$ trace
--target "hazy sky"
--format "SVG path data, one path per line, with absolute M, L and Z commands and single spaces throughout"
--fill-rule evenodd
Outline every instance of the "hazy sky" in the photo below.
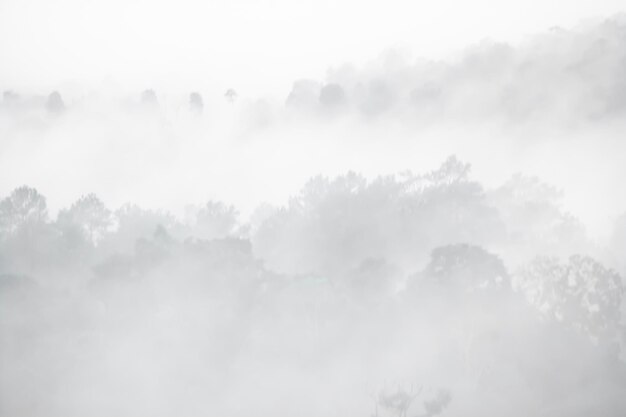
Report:
M 38 89 L 82 87 L 84 83 L 97 87 L 104 81 L 132 88 L 151 86 L 176 89 L 234 86 L 243 94 L 286 93 L 292 80 L 304 77 L 320 78 L 328 67 L 346 62 L 365 62 L 390 46 L 400 48 L 417 56 L 435 57 L 444 56 L 467 45 L 485 38 L 507 41 L 520 41 L 527 35 L 558 25 L 570 27 L 582 19 L 610 16 L 624 6 L 620 0 L 580 0 L 566 4 L 542 0 L 512 1 L 466 0 L 418 1 L 397 0 L 377 1 L 347 0 L 222 0 L 204 1 L 182 0 L 0 0 L 0 89 Z

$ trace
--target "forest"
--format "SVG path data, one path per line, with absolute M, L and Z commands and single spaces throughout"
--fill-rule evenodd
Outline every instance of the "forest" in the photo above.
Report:
M 286 0 L 144 1 L 0 1 L 0 295 L 0 417 L 595 417 L 626 416 L 626 192 L 626 15 L 620 14 L 521 36 L 550 18 L 565 23 L 605 2 L 580 0 L 553 10 L 543 2 L 526 1 L 519 9 L 491 4 L 386 1 L 381 10 L 353 0 L 306 2 L 303 12 Z M 452 38 L 471 44 L 444 57 L 415 57 L 394 44 L 373 59 L 358 61 L 357 52 L 393 39 L 391 35 L 449 53 Z M 321 72 L 326 57 L 347 56 Z M 483 27 L 495 37 L 475 42 Z M 503 7 L 521 25 L 506 24 Z M 439 12 L 413 11 L 408 3 Z
M 389 416 L 482 415 L 619 416 L 626 405 L 626 386 L 623 265 L 619 250 L 626 240 L 626 216 L 616 223 L 612 238 L 603 246 L 589 240 L 581 223 L 560 208 L 558 191 L 534 178 L 518 175 L 493 190 L 472 179 L 471 166 L 451 155 L 437 170 L 367 179 L 353 171 L 333 178 L 313 177 L 283 206 L 262 206 L 244 223 L 235 207 L 214 200 L 189 209 L 183 220 L 165 211 L 143 209 L 132 204 L 110 209 L 94 194 L 84 195 L 53 217 L 47 211 L 47 198 L 28 185 L 17 188 L 0 200 L 0 262 L 1 408 L 6 415 L 198 415 L 204 413 L 232 415 L 340 415 Z

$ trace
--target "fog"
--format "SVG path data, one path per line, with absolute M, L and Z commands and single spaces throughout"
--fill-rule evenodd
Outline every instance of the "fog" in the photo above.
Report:
M 623 278 L 626 273 L 626 195 L 622 192 L 626 169 L 626 18 L 616 14 L 553 27 L 524 37 L 506 31 L 500 40 L 478 40 L 446 54 L 415 55 L 420 49 L 369 47 L 368 59 L 333 27 L 327 39 L 344 39 L 344 61 L 322 62 L 334 56 L 321 54 L 275 67 L 275 84 L 239 68 L 226 84 L 228 69 L 202 81 L 189 72 L 147 71 L 144 79 L 123 68 L 123 56 L 109 63 L 117 75 L 101 82 L 88 52 L 75 68 L 51 58 L 50 83 L 19 66 L 40 61 L 0 44 L 0 56 L 16 58 L 0 75 L 4 91 L 0 105 L 0 416 L 11 416 L 271 416 L 622 416 L 626 411 L 626 313 Z M 198 38 L 174 54 L 179 38 L 162 35 L 164 56 L 184 66 L 186 53 L 200 45 Z M 239 37 L 223 43 L 241 52 Z M 237 59 L 253 68 L 254 53 Z M 75 83 L 59 82 L 58 70 Z M 21 6 L 3 7 L 19 16 Z M 281 23 L 288 12 L 271 17 Z M 251 35 L 254 25 L 240 30 Z M 324 37 L 310 42 L 321 47 Z

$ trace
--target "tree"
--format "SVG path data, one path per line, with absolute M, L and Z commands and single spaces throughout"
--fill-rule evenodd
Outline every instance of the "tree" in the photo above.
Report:
M 393 106 L 396 99 L 396 93 L 390 85 L 389 83 L 382 79 L 376 79 L 369 82 L 366 89 L 363 89 L 363 93 L 359 105 L 360 110 L 366 115 L 372 117 L 382 113 L 388 110 Z
M 504 227 L 497 208 L 491 205 L 481 184 L 470 179 L 471 165 L 460 161 L 453 155 L 445 160 L 440 167 L 423 175 L 405 174 L 404 184 L 407 193 L 412 197 L 407 203 L 409 209 L 417 214 L 408 218 L 411 224 L 410 229 L 419 232 L 417 240 L 422 242 L 427 250 L 454 242 L 465 242 L 482 245 L 498 242 L 505 236 Z
M 191 110 L 200 113 L 202 112 L 204 106 L 202 96 L 197 92 L 192 92 L 189 97 L 189 103 Z
M 432 330 L 437 334 L 434 340 L 436 348 L 444 350 L 446 366 L 454 367 L 458 377 L 475 386 L 485 383 L 493 374 L 496 357 L 504 340 L 511 337 L 513 325 L 525 319 L 525 301 L 512 291 L 509 274 L 500 258 L 478 246 L 466 244 L 455 244 L 437 248 L 432 251 L 430 261 L 424 270 L 414 276 L 406 294 L 411 307 L 417 314 L 437 318 L 432 325 Z M 425 408 L 429 413 L 436 411 L 438 402 L 434 402 L 430 411 L 425 403 Z M 441 398 L 442 404 L 445 404 L 445 398 Z
M 434 398 L 424 401 L 423 404 L 425 412 L 421 417 L 430 417 L 435 416 L 439 414 L 449 405 L 452 400 L 452 396 L 449 390 L 445 389 L 439 389 L 436 394 Z
M 204 207 L 197 211 L 196 218 L 195 232 L 198 237 L 205 239 L 213 239 L 226 237 L 233 233 L 237 225 L 237 219 L 238 213 L 232 205 L 228 206 L 220 202 L 209 201 Z
M 488 244 L 500 237 L 502 228 L 495 208 L 486 204 L 484 192 L 480 184 L 467 180 L 468 166 L 452 157 L 436 172 L 420 176 L 409 173 L 399 178 L 394 176 L 380 177 L 370 181 L 361 175 L 350 173 L 331 180 L 321 177 L 314 178 L 305 185 L 298 196 L 291 199 L 287 207 L 275 211 L 255 232 L 254 239 L 256 252 L 281 272 L 324 273 L 341 273 L 355 268 L 367 258 L 384 259 L 400 267 L 414 268 L 426 261 L 432 248 L 451 242 L 470 242 L 474 244 Z
M 141 238 L 152 235 L 157 228 L 161 225 L 168 233 L 172 233 L 177 237 L 183 237 L 187 232 L 181 224 L 172 215 L 167 212 L 161 211 L 145 210 L 136 205 L 125 204 L 114 212 L 112 221 L 115 225 L 115 232 L 107 234 L 105 239 L 99 242 L 101 249 L 105 251 L 108 249 L 113 252 L 132 252 L 136 241 Z
M 141 100 L 142 104 L 146 105 L 155 106 L 157 103 L 157 97 L 155 91 L 151 89 L 147 89 L 142 92 L 141 96 Z
M 64 228 L 66 233 L 72 234 L 77 232 L 91 244 L 96 244 L 112 224 L 112 215 L 111 211 L 107 209 L 103 202 L 94 194 L 83 196 L 68 209 L 60 211 L 57 222 Z
M 512 255 L 518 258 L 518 262 L 527 262 L 540 253 L 546 253 L 558 256 L 566 256 L 572 253 L 585 251 L 588 243 L 584 227 L 576 218 L 561 209 L 562 192 L 552 186 L 541 182 L 538 178 L 515 175 L 503 185 L 488 193 L 488 200 L 497 208 L 506 230 L 507 240 L 513 247 Z
M 19 95 L 10 90 L 5 90 L 3 93 L 3 102 L 9 104 L 16 102 L 19 98 Z
M 607 268 L 589 256 L 574 255 L 565 263 L 560 263 L 556 258 L 539 257 L 520 270 L 518 278 L 520 287 L 530 301 L 544 316 L 578 329 L 598 341 L 612 341 L 623 332 L 620 321 L 621 317 L 621 308 L 624 290 L 621 278 L 615 271 Z
M 320 93 L 320 86 L 318 82 L 311 80 L 305 80 L 307 79 L 294 82 L 292 89 L 286 100 L 286 105 L 289 107 L 310 110 L 314 108 L 318 104 L 318 100 Z
M 449 185 L 460 182 L 467 181 L 470 173 L 471 167 L 470 163 L 465 163 L 459 160 L 455 155 L 450 155 L 437 170 L 432 171 L 424 177 L 434 185 Z
M 65 105 L 61 96 L 58 91 L 53 91 L 48 97 L 46 103 L 46 109 L 51 113 L 59 113 L 65 109 Z
M 466 292 L 510 290 L 510 282 L 509 275 L 503 263 L 497 256 L 490 253 L 478 246 L 466 244 L 455 244 L 437 248 L 432 251 L 430 262 L 422 274 L 426 279 L 433 280 L 438 285 L 442 285 L 451 290 Z
M 346 102 L 346 95 L 344 90 L 339 84 L 331 83 L 322 87 L 319 94 L 319 100 L 322 105 L 328 107 L 334 107 L 342 105 Z
M 346 274 L 346 278 L 351 295 L 360 301 L 368 304 L 381 302 L 391 295 L 397 286 L 400 277 L 400 273 L 396 267 L 388 263 L 385 259 L 377 258 L 367 258 L 358 266 Z
M 615 224 L 610 243 L 610 250 L 613 262 L 622 276 L 626 275 L 626 259 L 623 255 L 626 250 L 626 213 L 618 218 Z
M 17 271 L 32 273 L 35 268 L 50 261 L 54 262 L 56 257 L 57 235 L 56 231 L 48 222 L 48 214 L 46 206 L 46 199 L 33 188 L 23 186 L 16 189 L 7 197 L 0 201 L 0 270 L 7 268 Z
M 23 186 L 16 189 L 7 197 L 0 201 L 0 233 L 10 233 L 25 224 L 30 223 L 39 223 L 44 222 L 47 218 L 47 210 L 45 197 L 38 193 L 36 189 L 25 186 Z
M 410 390 L 405 389 L 399 383 L 396 391 L 390 392 L 385 389 L 380 390 L 376 395 L 372 395 L 375 402 L 375 412 L 373 417 L 379 417 L 379 407 L 383 409 L 386 415 L 390 414 L 399 417 L 406 417 L 408 409 L 409 409 L 413 402 L 420 394 L 422 390 L 422 386 L 415 390 L 412 384 Z
M 231 104 L 234 103 L 238 96 L 237 92 L 232 88 L 228 88 L 224 95 L 226 98 Z

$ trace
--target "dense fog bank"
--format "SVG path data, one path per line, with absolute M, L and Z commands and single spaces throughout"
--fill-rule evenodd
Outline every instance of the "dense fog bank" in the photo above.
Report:
M 608 238 L 613 223 L 626 209 L 626 196 L 616 191 L 624 174 L 624 86 L 626 26 L 622 14 L 570 28 L 551 30 L 515 45 L 488 41 L 468 48 L 447 60 L 412 59 L 399 52 L 390 51 L 366 65 L 345 64 L 331 68 L 325 78 L 294 81 L 290 94 L 251 95 L 237 86 L 189 91 L 143 85 L 131 90 L 107 85 L 79 90 L 60 87 L 46 91 L 18 91 L 5 84 L 0 110 L 0 193 L 6 194 L 24 182 L 53 197 L 49 207 L 54 213 L 80 196 L 93 191 L 115 207 L 131 201 L 146 207 L 162 207 L 182 216 L 186 203 L 200 204 L 208 198 L 232 202 L 247 216 L 261 203 L 285 204 L 293 191 L 317 173 L 336 177 L 350 168 L 371 179 L 407 168 L 433 169 L 450 153 L 474 163 L 476 179 L 493 187 L 518 172 L 539 177 L 563 191 L 566 207 L 584 223 L 593 237 Z

